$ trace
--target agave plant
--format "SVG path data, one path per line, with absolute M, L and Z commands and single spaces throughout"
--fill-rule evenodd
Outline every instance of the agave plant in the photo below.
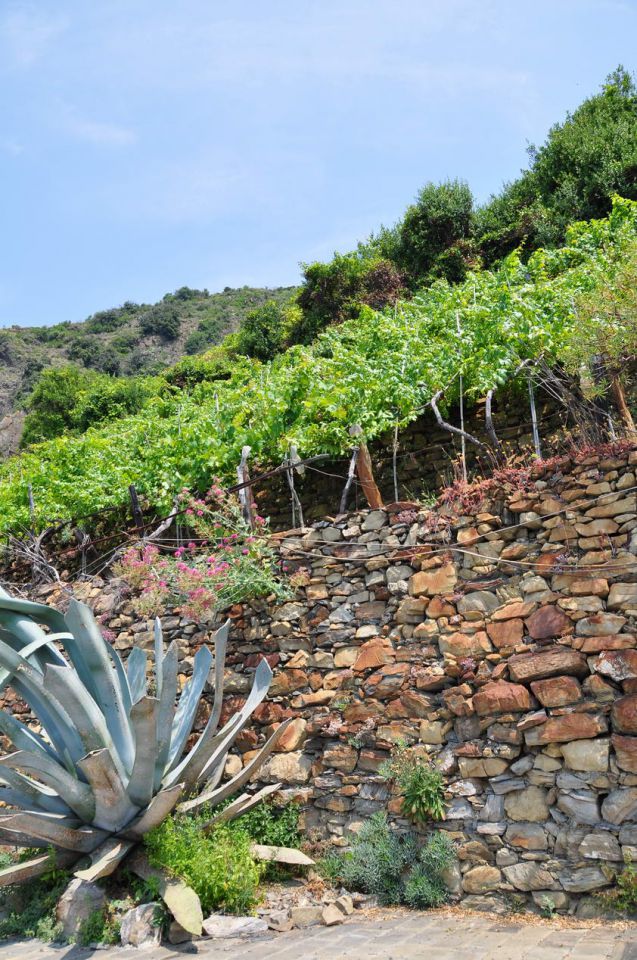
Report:
M 125 667 L 116 649 L 105 641 L 89 608 L 73 599 L 65 616 L 51 607 L 11 597 L 0 588 L 0 692 L 10 684 L 41 724 L 39 733 L 6 711 L 0 711 L 0 730 L 15 746 L 16 752 L 0 757 L 0 841 L 17 846 L 45 848 L 43 854 L 0 871 L 0 886 L 20 882 L 48 871 L 52 862 L 74 868 L 75 876 L 89 881 L 110 875 L 144 835 L 173 811 L 218 805 L 244 786 L 274 748 L 286 725 L 280 726 L 252 761 L 227 783 L 221 783 L 228 751 L 254 709 L 265 697 L 273 674 L 264 658 L 256 669 L 252 690 L 244 706 L 219 729 L 222 706 L 224 666 L 229 620 L 215 633 L 215 656 L 203 645 L 194 656 L 192 675 L 178 697 L 178 648 L 175 640 L 164 650 L 160 620 L 154 622 L 154 665 L 148 670 L 146 651 L 134 646 Z M 204 730 L 191 746 L 190 737 L 202 694 L 214 663 L 214 704 Z M 240 796 L 209 822 L 241 815 L 279 785 Z M 128 860 L 140 873 L 149 870 L 139 853 Z

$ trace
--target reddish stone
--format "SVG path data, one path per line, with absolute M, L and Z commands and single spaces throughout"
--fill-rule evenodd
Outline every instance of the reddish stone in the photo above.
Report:
M 267 725 L 272 723 L 279 722 L 284 718 L 285 712 L 281 705 L 267 700 L 256 707 L 252 715 L 257 723 Z
M 355 609 L 358 620 L 373 619 L 379 619 L 385 614 L 386 608 L 386 603 L 379 601 L 369 601 L 357 605 Z
M 570 591 L 573 596 L 590 596 L 590 595 L 603 597 L 607 596 L 609 591 L 608 580 L 600 578 L 585 580 L 576 580 L 570 586 Z
M 635 637 L 627 634 L 615 634 L 604 636 L 579 638 L 575 638 L 574 645 L 584 653 L 598 653 L 604 650 L 616 650 L 629 649 L 635 647 Z
M 273 669 L 277 666 L 280 661 L 280 655 L 277 653 L 273 653 L 265 654 L 260 653 L 256 654 L 250 654 L 245 659 L 245 667 L 257 667 L 263 658 L 268 662 L 269 666 Z
M 457 573 L 453 563 L 447 563 L 434 569 L 422 570 L 414 574 L 411 578 L 409 588 L 411 595 L 417 597 L 422 595 L 433 596 L 451 593 L 457 581 Z
M 269 695 L 273 697 L 285 695 L 289 693 L 303 688 L 307 686 L 309 681 L 307 675 L 304 671 L 295 669 L 281 671 L 274 676 L 269 691 Z
M 552 639 L 563 635 L 573 628 L 573 624 L 569 617 L 557 607 L 549 605 L 540 607 L 525 621 L 527 629 L 531 637 L 535 640 Z
M 356 723 L 378 718 L 384 715 L 384 710 L 381 704 L 373 700 L 354 702 L 343 711 L 343 718 L 349 723 Z
M 456 615 L 456 608 L 450 603 L 440 597 L 434 597 L 430 602 L 427 608 L 427 616 L 436 619 L 440 617 L 450 617 Z
M 440 635 L 439 640 L 439 648 L 442 653 L 448 653 L 457 658 L 481 657 L 493 651 L 493 649 L 486 632 L 479 631 L 474 634 L 455 633 L 450 635 Z
M 327 748 L 323 751 L 322 758 L 325 767 L 330 767 L 348 773 L 353 771 L 356 766 L 358 758 L 358 752 L 347 744 L 337 744 Z
M 354 670 L 359 672 L 369 669 L 374 669 L 391 662 L 395 659 L 395 653 L 391 641 L 386 638 L 374 638 L 362 644 L 361 648 L 353 667 Z
M 612 734 L 611 741 L 613 747 L 615 751 L 617 764 L 620 769 L 637 774 L 637 737 L 622 736 L 617 734 Z
M 467 683 L 444 691 L 442 695 L 445 705 L 454 715 L 459 717 L 472 715 L 475 712 L 473 706 L 471 698 L 471 689 Z
M 613 704 L 611 710 L 611 721 L 613 729 L 620 733 L 633 734 L 637 734 L 637 694 L 629 694 L 616 700 Z
M 637 678 L 631 678 L 626 680 L 622 681 L 622 691 L 626 694 L 633 694 L 637 693 Z
M 558 707 L 575 702 L 581 698 L 581 688 L 578 680 L 570 676 L 562 676 L 531 682 L 531 688 L 533 693 L 544 707 Z
M 416 672 L 416 688 L 419 690 L 424 690 L 433 692 L 441 690 L 447 683 L 448 679 L 442 667 L 438 666 L 434 666 L 430 668 Z
M 628 679 L 637 678 L 637 650 L 631 649 L 623 650 L 605 651 L 601 653 L 596 662 L 594 668 L 596 672 L 608 677 L 616 682 L 620 682 Z
M 582 713 L 571 713 L 555 717 L 550 717 L 540 726 L 535 727 L 525 733 L 527 746 L 535 746 L 581 739 L 591 739 L 602 733 L 606 732 L 607 727 L 605 719 L 600 716 Z
M 387 706 L 387 715 L 393 719 L 404 718 L 416 718 L 420 719 L 428 717 L 433 709 L 433 698 L 423 695 L 411 690 L 407 690 L 402 693 L 399 698 L 390 702 Z
M 554 646 L 541 651 L 511 657 L 508 662 L 511 680 L 525 682 L 537 679 L 542 679 L 562 674 L 581 676 L 586 676 L 589 672 L 586 658 L 579 652 L 565 646 Z
M 370 697 L 375 697 L 379 699 L 386 699 L 393 696 L 399 691 L 409 672 L 410 668 L 409 664 L 403 663 L 385 667 L 372 674 L 367 680 L 364 687 L 365 694 Z
M 487 625 L 487 632 L 493 644 L 498 650 L 504 647 L 514 647 L 522 641 L 524 625 L 522 619 L 516 618 L 496 622 L 492 622 Z
M 240 752 L 244 753 L 249 750 L 253 750 L 256 746 L 258 742 L 258 737 L 254 730 L 244 729 L 238 735 L 235 741 L 235 745 Z
M 496 622 L 518 618 L 524 618 L 530 616 L 536 607 L 535 603 L 520 601 L 511 601 L 498 609 L 491 615 L 491 619 Z
M 474 708 L 479 715 L 484 715 L 493 713 L 525 711 L 531 708 L 531 699 L 528 691 L 524 686 L 504 681 L 489 682 L 474 694 L 473 701 Z

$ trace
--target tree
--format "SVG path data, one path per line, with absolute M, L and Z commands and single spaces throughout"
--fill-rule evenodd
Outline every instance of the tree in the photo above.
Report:
M 397 252 L 398 263 L 408 273 L 413 285 L 434 277 L 443 277 L 453 282 L 462 281 L 473 256 L 472 239 L 474 228 L 474 201 L 470 188 L 464 181 L 454 180 L 438 184 L 428 183 L 419 192 L 416 203 L 408 208 L 399 227 L 399 242 Z
M 140 318 L 140 327 L 143 334 L 148 335 L 158 335 L 167 340 L 175 340 L 179 334 L 181 322 L 177 308 L 171 302 L 161 302 L 143 312 Z
M 282 349 L 285 315 L 281 306 L 271 299 L 263 305 L 249 312 L 241 324 L 238 333 L 238 341 L 237 348 L 239 353 L 266 362 Z
M 27 411 L 21 443 L 22 446 L 52 438 L 75 428 L 74 411 L 80 396 L 95 380 L 97 375 L 72 365 L 48 369 L 43 372 L 26 404 Z

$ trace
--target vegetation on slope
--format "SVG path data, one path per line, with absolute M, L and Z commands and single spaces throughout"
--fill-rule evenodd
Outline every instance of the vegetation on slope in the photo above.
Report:
M 590 363 L 580 336 L 582 302 L 595 327 L 597 293 L 625 285 L 626 271 L 634 270 L 637 248 L 637 203 L 617 199 L 608 219 L 573 225 L 562 248 L 536 251 L 525 263 L 519 253 L 511 253 L 496 269 L 471 271 L 462 283 L 451 284 L 442 279 L 393 308 L 378 312 L 366 306 L 357 317 L 325 330 L 311 346 L 294 346 L 267 363 L 231 356 L 218 347 L 210 356 L 192 358 L 154 381 L 140 412 L 90 428 L 77 436 L 66 434 L 35 446 L 0 468 L 0 529 L 6 531 L 30 523 L 27 484 L 31 483 L 36 505 L 36 525 L 43 526 L 55 518 L 71 518 L 125 503 L 130 482 L 160 511 L 168 508 L 175 493 L 184 486 L 205 491 L 213 477 L 232 478 L 244 443 L 262 463 L 280 460 L 293 442 L 301 454 L 347 451 L 351 444 L 349 426 L 359 423 L 367 440 L 414 419 L 441 389 L 448 404 L 456 400 L 461 372 L 466 396 L 476 398 L 513 377 L 522 360 L 543 358 L 549 365 L 577 357 L 577 367 Z M 598 320 L 609 331 L 603 349 L 607 364 L 621 366 L 622 346 L 635 330 L 634 306 L 627 301 L 623 309 L 609 311 L 610 321 Z M 599 353 L 598 339 L 591 346 Z

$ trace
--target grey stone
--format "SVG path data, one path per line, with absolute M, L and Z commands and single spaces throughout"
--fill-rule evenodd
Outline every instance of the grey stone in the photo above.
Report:
M 566 793 L 560 793 L 557 799 L 557 804 L 558 808 L 578 823 L 591 824 L 596 825 L 600 819 L 599 802 L 596 794 L 591 791 L 579 790 L 581 791 Z
M 291 908 L 290 914 L 294 926 L 302 928 L 318 925 L 322 923 L 322 906 L 297 906 Z
M 633 788 L 620 788 L 609 793 L 602 803 L 602 815 L 604 819 L 613 824 L 620 824 L 627 820 L 633 820 L 637 819 L 637 789 Z
M 504 868 L 503 871 L 508 881 L 517 889 L 525 892 L 549 888 L 554 884 L 554 879 L 550 872 L 539 863 L 531 862 L 521 862 Z
M 609 885 L 610 882 L 600 868 L 593 866 L 566 870 L 559 873 L 559 880 L 565 890 L 569 892 L 583 892 Z
M 281 909 L 272 912 L 265 918 L 269 928 L 277 932 L 287 932 L 292 929 L 294 925 L 291 916 L 290 909 Z
M 456 604 L 458 612 L 464 616 L 468 616 L 471 620 L 471 614 L 488 614 L 500 606 L 500 602 L 495 595 L 486 591 L 475 591 L 464 596 L 459 599 Z
M 540 787 L 532 785 L 518 792 L 507 794 L 504 801 L 506 812 L 510 819 L 518 821 L 545 822 L 549 816 L 549 810 L 546 790 Z
M 106 896 L 104 890 L 95 883 L 75 878 L 69 883 L 57 904 L 56 913 L 56 919 L 62 926 L 64 936 L 68 938 L 76 936 L 82 923 L 88 919 L 91 915 L 103 908 L 106 902 Z
M 120 938 L 123 946 L 147 947 L 159 945 L 161 938 L 161 925 L 155 921 L 161 906 L 157 903 L 148 903 L 139 905 L 127 911 L 122 919 L 120 929 Z
M 607 861 L 622 861 L 623 857 L 618 840 L 613 834 L 606 832 L 593 832 L 584 837 L 579 847 L 579 856 L 588 859 Z
M 234 937 L 259 935 L 267 931 L 268 923 L 263 919 L 247 916 L 230 916 L 214 914 L 203 920 L 203 928 L 206 934 L 214 939 L 222 939 Z
M 586 740 L 576 740 L 562 745 L 561 749 L 567 766 L 574 770 L 588 772 L 604 772 L 608 770 L 610 744 L 609 738 L 597 738 Z

